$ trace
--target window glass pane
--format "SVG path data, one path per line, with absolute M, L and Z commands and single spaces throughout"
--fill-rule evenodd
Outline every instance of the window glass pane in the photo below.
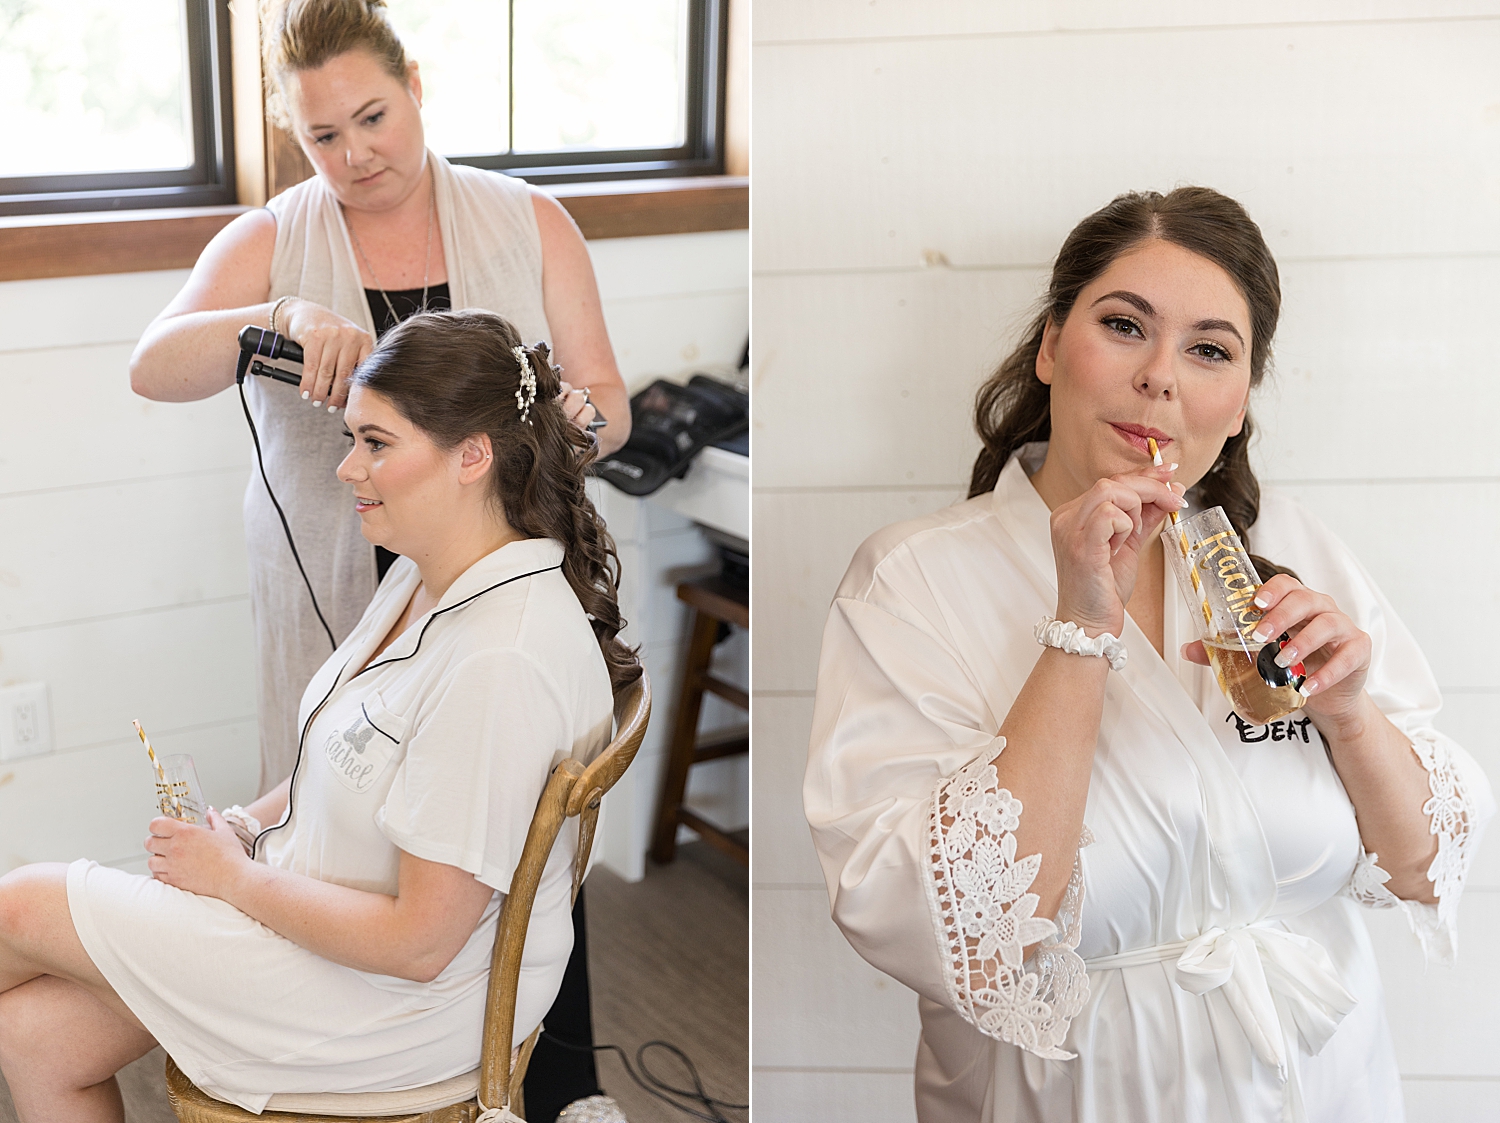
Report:
M 514 148 L 520 152 L 589 149 L 670 148 L 685 143 L 687 0 L 513 0 L 515 81 Z
M 439 5 L 428 0 L 389 0 L 390 18 L 410 58 L 418 63 L 423 87 L 423 120 L 429 147 L 446 156 L 508 151 L 507 7 L 503 0 L 444 0 Z
M 0 0 L 0 105 L 5 113 L 4 142 L 0 144 L 0 175 L 42 175 L 185 168 L 193 163 L 192 133 L 181 0 Z

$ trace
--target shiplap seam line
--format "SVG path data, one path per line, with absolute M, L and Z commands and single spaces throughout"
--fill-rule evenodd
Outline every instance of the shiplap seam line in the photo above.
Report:
M 29 354 L 41 354 L 49 352 L 63 352 L 88 350 L 111 347 L 129 346 L 133 348 L 138 342 L 149 322 L 131 338 L 97 340 L 60 344 L 49 344 L 41 346 L 12 348 L 0 346 L 0 356 L 23 356 Z M 32 282 L 26 281 L 2 283 L 28 284 Z M 126 374 L 126 370 L 122 368 L 120 372 L 122 376 Z
M 197 469 L 179 472 L 61 485 L 51 487 L 8 492 L 0 492 L 0 501 L 86 490 L 125 486 L 133 486 L 152 483 L 232 473 L 248 473 L 251 466 L 247 465 Z
M 614 303 L 635 303 L 659 300 L 696 298 L 709 296 L 740 297 L 749 291 L 748 283 L 735 288 L 727 288 L 697 289 L 646 294 L 618 295 L 601 297 L 601 304 L 608 305 Z
M 772 485 L 752 488 L 752 494 L 759 495 L 830 493 L 828 494 L 896 492 L 900 493 L 966 491 L 968 485 L 959 483 L 913 484 L 829 485 Z
M 0 630 L 0 637 L 4 637 L 47 630 L 77 627 L 135 617 L 250 601 L 247 593 L 162 605 L 150 606 L 88 617 L 27 625 Z
M 1448 25 L 1459 23 L 1492 23 L 1500 21 L 1498 14 L 1473 14 L 1468 15 L 1274 21 L 1263 23 L 1212 24 L 1173 24 L 1136 26 L 1064 27 L 1021 29 L 1002 31 L 958 31 L 921 34 L 853 36 L 800 39 L 752 40 L 752 47 L 793 47 L 915 43 L 1060 37 L 1070 37 L 1180 33 L 1228 33 L 1290 31 L 1317 28 L 1347 29 L 1357 27 Z
M 139 742 L 133 734 L 88 743 L 57 748 L 46 754 L 4 762 L 6 767 L 43 760 L 58 756 L 74 754 L 112 746 L 139 746 Z M 167 729 L 152 729 L 151 733 L 158 743 L 177 735 L 208 731 L 257 720 L 257 715 L 253 713 Z
M 914 1071 L 913 1067 L 815 1066 L 754 1065 L 751 1070 L 762 1073 L 823 1074 L 878 1075 L 912 1075 Z
M 1376 477 L 1307 479 L 1288 479 L 1261 477 L 1262 486 L 1292 487 L 1407 486 L 1450 486 L 1473 485 L 1492 486 L 1500 483 L 1500 476 L 1487 475 L 1435 477 Z M 754 495 L 798 495 L 872 493 L 901 493 L 967 491 L 967 485 L 960 483 L 861 484 L 859 485 L 770 485 L 751 488 Z
M 793 268 L 752 270 L 752 278 L 770 278 L 829 277 L 875 275 L 911 275 L 939 272 L 1048 272 L 1051 268 L 1051 261 L 1036 263 L 966 263 L 931 266 L 923 264 Z M 1307 255 L 1275 255 L 1279 266 L 1302 265 L 1465 260 L 1492 260 L 1500 257 L 1500 250 L 1477 250 L 1473 251 L 1442 251 L 1398 253 Z M 762 217 L 762 222 L 773 221 Z

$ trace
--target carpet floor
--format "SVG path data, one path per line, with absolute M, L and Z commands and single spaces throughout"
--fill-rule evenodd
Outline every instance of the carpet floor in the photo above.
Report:
M 637 1048 L 651 1039 L 668 1041 L 688 1054 L 709 1096 L 733 1104 L 748 1103 L 748 891 L 745 870 L 700 842 L 680 846 L 678 860 L 665 868 L 648 863 L 644 881 L 633 885 L 598 867 L 588 881 L 589 958 L 596 1043 L 620 1045 L 634 1065 Z M 128 1123 L 176 1123 L 165 1096 L 162 1053 L 158 1048 L 119 1073 Z M 691 1119 L 641 1088 L 629 1076 L 616 1053 L 599 1054 L 599 1080 L 633 1123 L 675 1123 Z M 650 1049 L 645 1058 L 652 1072 L 667 1084 L 690 1088 L 688 1072 L 665 1049 Z M 17 1117 L 4 1081 L 0 1078 L 0 1123 L 17 1123 Z M 740 1123 L 749 1117 L 745 1110 L 723 1110 L 724 1118 Z

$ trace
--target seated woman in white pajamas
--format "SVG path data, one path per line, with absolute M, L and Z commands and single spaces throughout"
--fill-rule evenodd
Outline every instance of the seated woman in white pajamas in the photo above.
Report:
M 925 1122 L 1367 1123 L 1401 1119 L 1401 1090 L 1372 949 L 1356 904 L 1404 909 L 1431 956 L 1452 957 L 1458 898 L 1492 800 L 1483 772 L 1431 723 L 1441 700 L 1419 647 L 1349 550 L 1291 499 L 1260 492 L 1248 460 L 1250 392 L 1263 378 L 1281 305 L 1277 267 L 1256 226 L 1237 203 L 1203 187 L 1122 196 L 1078 225 L 1063 245 L 1032 330 L 978 394 L 981 450 L 966 503 L 878 532 L 861 547 L 835 597 L 822 654 L 804 799 L 838 923 L 857 952 L 918 992 L 922 1032 L 916 1058 L 917 1117 Z M 1222 506 L 1257 557 L 1261 633 L 1293 637 L 1280 662 L 1306 662 L 1305 712 L 1262 727 L 1240 721 L 1216 686 L 1187 606 L 1166 571 L 1158 530 L 1171 511 Z M 1056 647 L 1050 618 L 1076 623 L 1088 640 L 1081 651 Z M 1154 468 L 1147 437 L 1157 440 L 1167 464 Z M 1409 515 L 1392 511 L 1390 533 L 1401 534 Z
M 524 347 L 510 324 L 487 312 L 418 315 L 390 332 L 354 376 L 346 418 L 354 446 L 338 469 L 370 540 L 400 555 L 359 625 L 312 680 L 301 705 L 298 764 L 285 782 L 246 810 L 254 857 L 218 813 L 207 829 L 156 818 L 147 841 L 152 878 L 81 862 L 23 867 L 0 879 L 0 1064 L 24 1123 L 120 1121 L 123 1109 L 113 1073 L 160 1042 L 199 1088 L 255 1112 L 275 1093 L 381 1091 L 428 1085 L 477 1068 L 488 970 L 498 912 L 548 773 L 566 757 L 589 761 L 611 738 L 612 690 L 640 675 L 634 654 L 620 643 L 614 547 L 583 489 L 592 439 L 566 420 L 546 346 Z M 517 1044 L 538 1024 L 555 996 L 571 949 L 570 870 L 577 832 L 563 831 L 540 885 L 523 960 L 515 1026 Z

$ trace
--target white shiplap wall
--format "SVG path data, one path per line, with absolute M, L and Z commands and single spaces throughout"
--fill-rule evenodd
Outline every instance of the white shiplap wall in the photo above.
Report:
M 208 797 L 221 806 L 253 797 L 258 772 L 253 663 L 240 504 L 252 455 L 247 430 L 233 392 L 188 405 L 151 403 L 130 393 L 125 366 L 141 330 L 182 285 L 185 271 L 0 283 L 0 686 L 42 680 L 50 685 L 56 752 L 44 757 L 0 763 L 0 873 L 27 862 L 82 857 L 136 866 L 153 801 L 150 772 L 129 720 L 140 718 L 160 751 L 193 753 Z M 705 365 L 736 363 L 748 328 L 748 233 L 726 232 L 597 241 L 590 246 L 617 355 L 630 387 Z M 663 703 L 673 696 L 675 608 L 627 572 L 626 595 Z M 706 551 L 690 523 L 622 527 L 622 555 L 649 538 L 660 553 L 674 548 L 696 563 Z M 705 798 L 744 803 L 743 779 L 727 773 Z
M 962 494 L 977 443 L 968 420 L 975 386 L 1007 349 L 1044 283 L 1050 259 L 1072 224 L 1122 190 L 1204 183 L 1239 198 L 1260 223 L 1281 265 L 1285 299 L 1274 381 L 1258 402 L 1261 479 L 1290 489 L 1352 545 L 1422 642 L 1449 699 L 1440 721 L 1500 780 L 1500 656 L 1484 625 L 1500 607 L 1487 562 L 1500 547 L 1500 360 L 1487 342 L 1500 285 L 1500 12 L 1495 0 L 1383 0 L 1355 5 L 1287 0 L 1230 8 L 1167 0 L 1129 6 L 1045 1 L 760 0 L 755 10 L 753 259 L 755 558 L 754 1089 L 756 1117 L 769 1123 L 910 1120 L 915 998 L 858 959 L 834 928 L 799 804 L 821 628 L 832 592 L 857 544 L 879 526 L 945 505 Z M 1463 907 L 1463 957 L 1457 970 L 1424 969 L 1413 941 L 1392 913 L 1369 915 L 1384 974 L 1411 1121 L 1500 1119 L 1500 839 L 1482 849 Z

